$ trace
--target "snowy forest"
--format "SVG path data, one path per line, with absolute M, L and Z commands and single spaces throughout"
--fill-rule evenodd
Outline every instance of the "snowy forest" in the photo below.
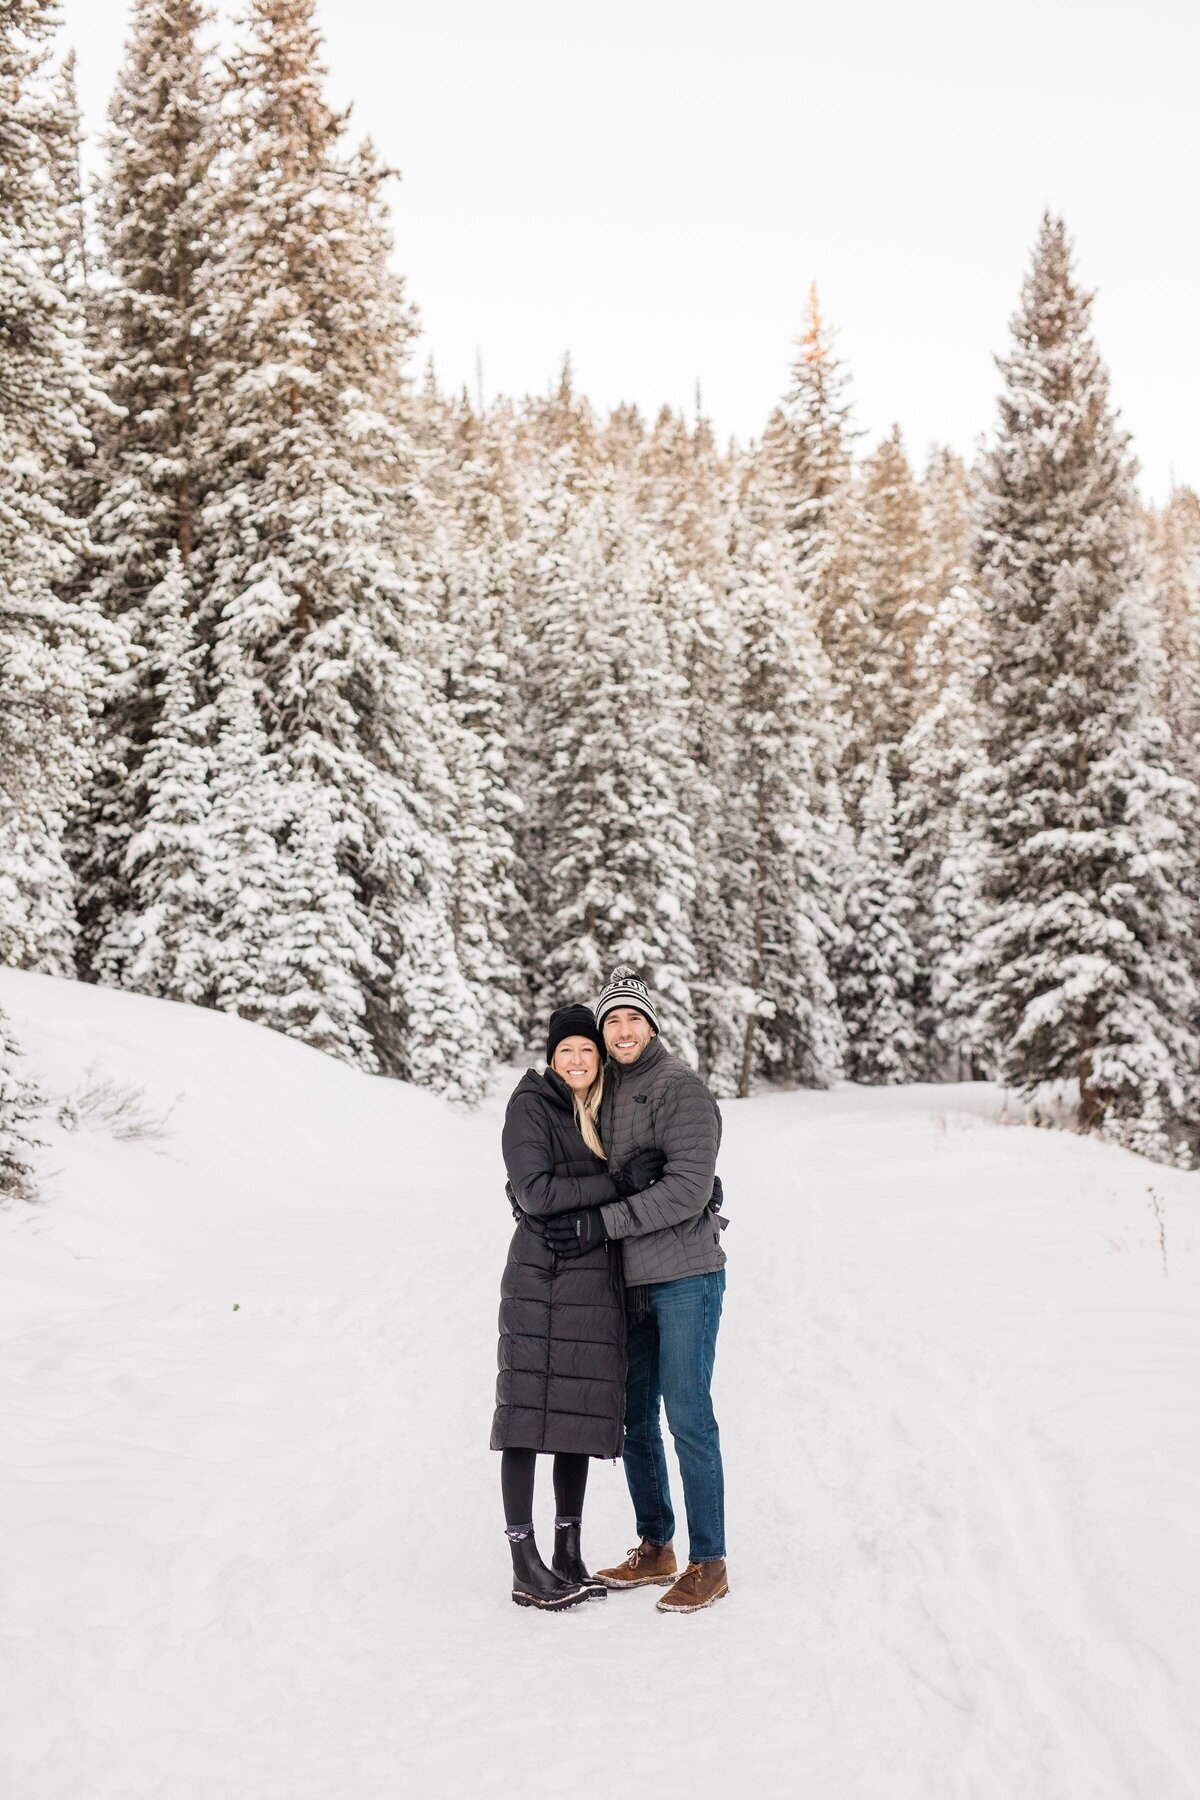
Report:
M 897 426 L 867 454 L 836 332 L 811 290 L 759 440 L 721 445 L 704 416 L 596 414 L 565 365 L 545 396 L 520 400 L 445 393 L 420 358 L 416 314 L 392 261 L 387 170 L 328 103 L 314 0 L 250 0 L 226 44 L 198 0 L 137 0 L 95 183 L 83 179 L 74 74 L 50 0 L 0 1 L 0 963 L 238 1013 L 356 1065 L 469 1101 L 536 1040 L 550 1005 L 593 996 L 614 961 L 637 964 L 660 995 L 666 1040 L 725 1097 L 761 1086 L 989 1079 L 1065 1096 L 1079 1128 L 1184 1165 L 1199 1153 L 1200 498 L 1181 488 L 1159 509 L 1143 503 L 1064 220 L 1042 219 L 997 362 L 998 413 L 973 464 L 942 447 L 914 462 Z M 40 1106 L 9 1025 L 0 1015 L 0 1190 L 22 1192 Z

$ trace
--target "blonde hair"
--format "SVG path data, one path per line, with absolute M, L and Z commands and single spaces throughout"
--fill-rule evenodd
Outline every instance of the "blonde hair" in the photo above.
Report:
M 587 1146 L 596 1156 L 606 1160 L 598 1129 L 598 1121 L 604 1086 L 604 1066 L 601 1062 L 595 1079 L 584 1096 L 573 1092 L 573 1101 L 576 1123 Z

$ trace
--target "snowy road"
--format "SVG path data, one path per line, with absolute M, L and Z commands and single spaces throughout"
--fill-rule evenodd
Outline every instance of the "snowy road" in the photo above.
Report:
M 500 1100 L 464 1119 L 427 1097 L 359 1077 L 253 1027 L 180 1008 L 5 974 L 3 999 L 56 1094 L 78 1089 L 89 1063 L 177 1104 L 169 1139 L 122 1144 L 98 1129 L 55 1134 L 49 1202 L 0 1216 L 0 1791 L 14 1800 L 383 1800 L 395 1796 L 803 1795 L 812 1799 L 1188 1800 L 1200 1792 L 1200 1653 L 1197 1649 L 1200 1321 L 1196 1181 L 1094 1144 L 996 1123 L 997 1097 L 982 1088 L 772 1096 L 726 1107 L 729 1285 L 716 1384 L 728 1469 L 731 1600 L 693 1619 L 661 1618 L 650 1594 L 620 1595 L 554 1619 L 509 1604 L 489 1425 L 497 1284 L 508 1230 L 496 1154 Z M 584 1549 L 607 1562 L 633 1541 L 620 1469 L 594 1464 Z M 538 1497 L 544 1536 L 553 1510 L 547 1482 Z M 1165 1218 L 1165 1272 L 1150 1188 Z

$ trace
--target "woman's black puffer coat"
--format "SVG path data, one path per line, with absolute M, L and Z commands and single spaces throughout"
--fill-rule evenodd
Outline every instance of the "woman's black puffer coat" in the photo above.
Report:
M 615 1458 L 622 1450 L 626 1367 L 624 1306 L 619 1246 L 604 1245 L 578 1258 L 560 1258 L 548 1248 L 534 1222 L 538 1217 L 603 1204 L 618 1197 L 604 1162 L 588 1149 L 575 1122 L 571 1091 L 552 1070 L 542 1075 L 530 1069 L 517 1086 L 508 1105 L 501 1143 L 509 1180 L 524 1215 L 513 1236 L 502 1281 L 496 1405 L 491 1436 L 492 1449 L 517 1448 Z

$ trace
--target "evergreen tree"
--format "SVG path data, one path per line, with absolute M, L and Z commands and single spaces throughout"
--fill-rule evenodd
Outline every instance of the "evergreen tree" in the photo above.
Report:
M 1152 532 L 1152 591 L 1163 651 L 1161 705 L 1171 733 L 1172 759 L 1176 769 L 1194 781 L 1200 772 L 1200 498 L 1188 488 L 1175 489 Z
M 815 283 L 810 290 L 807 315 L 791 371 L 791 387 L 769 422 L 763 444 L 778 484 L 800 585 L 832 668 L 838 705 L 848 727 L 842 747 L 843 768 L 851 775 L 870 755 L 874 736 L 859 672 L 878 664 L 877 629 L 862 571 L 865 526 L 860 495 L 852 473 L 848 374 L 833 349 L 833 333 L 821 314 Z
M 285 831 L 284 794 L 247 678 L 233 666 L 226 668 L 214 712 L 215 730 L 208 757 L 208 808 L 212 863 L 207 899 L 213 919 L 214 999 L 217 1007 L 278 1028 L 277 1005 L 288 989 L 279 961 L 286 884 L 279 844 Z
M 913 1080 L 921 1066 L 912 1010 L 916 960 L 910 929 L 913 907 L 910 888 L 901 865 L 886 750 L 880 750 L 862 805 L 862 819 L 845 900 L 844 927 L 835 960 L 838 997 L 848 1036 L 845 1071 L 851 1080 L 874 1084 L 894 1084 Z
M 734 797 L 738 775 L 738 672 L 743 654 L 729 554 L 734 505 L 732 472 L 718 453 L 709 426 L 702 417 L 691 430 L 683 418 L 664 409 L 644 453 L 642 501 L 653 536 L 662 551 L 653 568 L 661 586 L 655 601 L 661 609 L 673 665 L 686 690 L 686 790 L 681 801 L 693 844 L 695 879 L 691 926 L 698 971 L 691 985 L 700 1071 L 716 1093 L 735 1094 L 742 1071 L 746 1017 L 758 1000 L 748 989 L 748 947 L 751 937 L 743 868 L 735 865 L 739 817 Z
M 868 748 L 897 747 L 915 719 L 915 651 L 931 613 L 931 547 L 921 492 L 909 466 L 898 425 L 865 462 L 862 473 L 863 543 L 860 569 L 870 627 L 865 640 L 872 654 L 854 670 L 861 735 Z
M 215 640 L 214 681 L 233 663 L 248 670 L 270 747 L 292 780 L 332 791 L 331 824 L 359 910 L 371 921 L 372 955 L 366 1014 L 376 1056 L 385 1071 L 460 1093 L 478 1092 L 486 1076 L 486 1023 L 461 967 L 454 932 L 454 788 L 445 749 L 449 724 L 437 682 L 437 620 L 412 551 L 412 446 L 400 412 L 407 393 L 403 367 L 413 327 L 400 282 L 388 270 L 389 239 L 381 191 L 388 176 L 368 144 L 352 155 L 344 147 L 344 123 L 326 105 L 312 0 L 250 0 L 241 44 L 230 61 L 226 145 L 204 218 L 209 250 L 197 280 L 208 360 L 195 389 L 195 442 L 205 488 L 197 556 L 204 573 L 203 627 Z M 335 958 L 356 967 L 354 933 Z
M 90 732 L 89 706 L 99 657 L 119 652 L 97 618 L 70 598 L 71 584 L 88 539 L 70 505 L 73 466 L 91 450 L 86 417 L 102 401 L 86 360 L 81 310 L 63 286 L 63 248 L 59 207 L 62 158 L 75 124 L 64 112 L 64 88 L 45 71 L 57 15 L 49 0 L 0 0 L 0 694 L 0 954 L 5 960 L 59 974 L 73 967 L 73 885 L 64 850 L 65 816 L 85 770 Z
M 333 790 L 298 780 L 285 788 L 293 810 L 282 860 L 283 902 L 275 911 L 276 939 L 265 952 L 262 982 L 269 995 L 267 1022 L 314 1047 L 371 1072 L 379 1066 L 365 1022 L 367 985 L 375 974 L 369 924 L 360 907 L 353 881 L 341 870 L 336 819 L 339 798 Z M 449 1091 L 456 1090 L 451 1077 L 439 1084 Z
M 977 597 L 959 584 L 945 593 L 914 654 L 914 694 L 919 716 L 900 747 L 907 775 L 897 823 L 914 904 L 911 931 L 918 963 L 914 995 L 917 1035 L 922 1055 L 921 1074 L 927 1079 L 964 1079 L 979 1062 L 981 1047 L 974 1038 L 973 1019 L 959 1007 L 963 970 L 981 924 L 979 887 L 982 840 L 978 793 L 984 754 L 977 701 L 983 654 L 982 623 Z
M 518 664 L 514 564 L 502 490 L 507 480 L 503 443 L 465 404 L 436 412 L 439 426 L 420 511 L 435 524 L 425 562 L 437 597 L 441 680 L 447 715 L 444 752 L 455 798 L 450 828 L 454 867 L 454 932 L 464 976 L 476 997 L 493 1059 L 511 1060 L 521 1052 L 526 1004 L 522 976 L 512 954 L 512 933 L 519 928 L 520 907 L 514 876 L 513 820 L 519 805 L 513 787 L 509 744 L 512 727 L 513 684 Z
M 750 483 L 742 495 L 740 536 L 734 554 L 735 605 L 742 635 L 737 724 L 740 751 L 736 792 L 741 828 L 729 878 L 744 890 L 733 918 L 744 918 L 748 928 L 747 995 L 737 1092 L 745 1095 L 759 1071 L 809 1086 L 827 1086 L 841 1071 L 843 1032 L 825 953 L 834 936 L 834 908 L 828 885 L 827 839 L 821 825 L 821 794 L 832 760 L 828 670 L 804 603 L 793 587 L 788 562 L 771 538 L 764 501 Z
M 1166 765 L 1167 729 L 1155 710 L 1156 646 L 1141 593 L 1135 494 L 1127 442 L 1110 405 L 1107 374 L 1090 333 L 1091 297 L 1078 286 L 1064 223 L 1046 216 L 1013 325 L 1013 346 L 1004 360 L 999 432 L 984 472 L 977 556 L 987 636 L 985 723 L 990 766 L 984 798 L 988 844 L 983 883 L 990 914 L 974 966 L 974 995 L 984 1027 L 996 1041 L 1001 1079 L 1028 1090 L 1046 1080 L 1078 1081 L 1081 1125 L 1161 1155 L 1173 1152 L 1192 1093 L 1197 1047 L 1190 1025 L 1197 1004 L 1185 957 L 1196 923 L 1184 893 L 1184 824 L 1192 794 Z
M 527 408 L 515 423 L 513 484 L 519 523 L 513 543 L 513 572 L 516 613 L 514 636 L 520 659 L 509 728 L 509 768 L 519 806 L 513 820 L 520 959 L 528 975 L 525 1022 L 529 1041 L 537 1042 L 547 1000 L 558 1005 L 561 997 L 546 989 L 546 973 L 553 928 L 549 870 L 557 839 L 556 790 L 545 737 L 560 699 L 563 622 L 574 635 L 579 586 L 573 581 L 581 545 L 595 536 L 581 527 L 582 513 L 599 492 L 599 459 L 595 423 L 588 403 L 574 393 L 568 361 L 549 397 Z M 597 967 L 605 962 L 605 952 L 596 950 Z
M 81 156 L 83 129 L 77 90 L 75 52 L 70 49 L 50 82 L 51 103 L 50 114 L 55 126 L 49 138 L 51 178 L 56 206 L 56 226 L 51 273 L 65 294 L 81 306 L 86 316 L 90 287 L 90 250 Z
M 37 1135 L 36 1121 L 43 1105 L 41 1096 L 23 1068 L 24 1059 L 6 1012 L 0 1006 L 0 1202 L 12 1199 L 33 1199 L 36 1189 L 31 1154 L 43 1143 Z
M 547 773 L 547 925 L 550 937 L 543 1005 L 596 992 L 612 964 L 627 960 L 641 969 L 662 998 L 664 1030 L 677 1054 L 695 1061 L 695 1033 L 690 986 L 697 970 L 690 926 L 695 880 L 693 847 L 680 800 L 687 788 L 684 689 L 673 668 L 662 618 L 647 599 L 651 581 L 648 548 L 628 492 L 601 494 L 576 510 L 556 556 L 544 570 L 541 609 L 554 636 L 543 695 Z
M 100 365 L 117 412 L 99 429 L 91 534 L 101 552 L 89 587 L 92 600 L 106 616 L 121 621 L 138 653 L 103 689 L 96 764 L 72 832 L 72 854 L 79 881 L 80 970 L 104 979 L 101 945 L 126 935 L 133 898 L 121 872 L 131 836 L 141 822 L 133 810 L 133 795 L 146 792 L 139 773 L 157 721 L 163 657 L 152 632 L 160 613 L 146 603 L 165 578 L 174 551 L 188 564 L 195 547 L 199 484 L 193 440 L 194 389 L 205 362 L 206 335 L 198 319 L 197 274 L 204 252 L 200 215 L 215 146 L 216 90 L 201 39 L 210 16 L 198 0 L 135 0 L 125 58 L 110 106 L 106 174 L 100 190 L 100 222 L 106 278 L 96 303 Z
M 188 609 L 189 590 L 178 552 L 174 551 L 164 580 L 146 603 L 161 661 L 158 719 L 135 778 L 135 815 L 139 821 L 127 845 L 122 872 L 130 891 L 130 909 L 118 917 L 98 947 L 97 968 L 101 980 L 164 998 L 211 1005 L 216 995 L 218 955 L 214 911 L 214 854 L 206 722 L 197 702 L 197 647 Z

